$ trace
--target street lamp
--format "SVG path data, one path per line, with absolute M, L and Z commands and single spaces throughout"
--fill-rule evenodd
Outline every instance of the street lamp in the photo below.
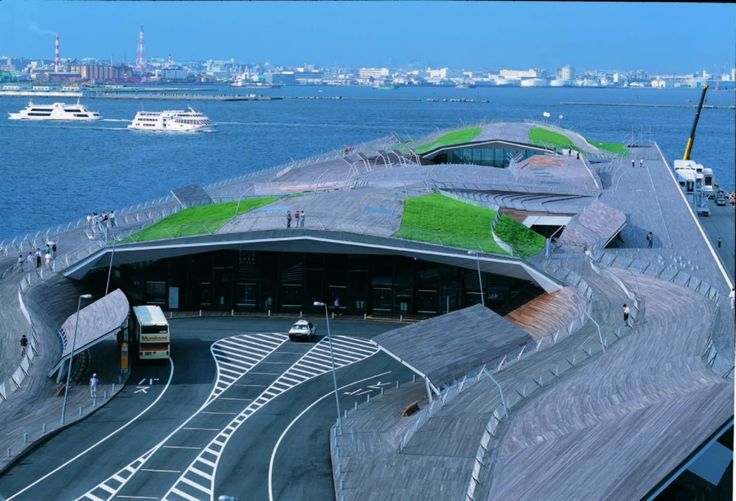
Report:
M 78 307 L 76 315 L 75 328 L 72 343 L 72 347 L 67 374 L 61 418 L 61 425 L 63 425 L 65 421 L 65 412 L 67 401 L 68 390 L 72 368 L 76 339 L 79 317 L 81 306 L 81 299 L 92 299 L 92 294 L 83 294 L 79 296 L 78 303 Z
M 337 414 L 338 431 L 341 436 L 342 433 L 341 418 L 341 414 L 339 400 L 339 395 L 336 381 L 336 377 L 333 348 L 331 338 L 328 310 L 326 302 L 314 301 L 314 306 L 319 307 L 324 307 L 328 338 L 328 342 L 330 350 L 330 355 L 334 390 L 335 394 Z
M 468 254 L 476 256 L 477 266 L 479 281 L 480 292 L 482 305 L 485 306 L 485 304 L 482 285 L 482 280 L 479 261 L 479 253 L 476 251 L 468 251 Z

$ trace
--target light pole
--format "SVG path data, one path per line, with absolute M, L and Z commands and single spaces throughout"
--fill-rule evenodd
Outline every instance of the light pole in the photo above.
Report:
M 342 433 L 341 418 L 341 414 L 339 400 L 339 395 L 336 381 L 336 377 L 333 348 L 331 338 L 329 319 L 327 304 L 319 301 L 314 301 L 314 306 L 320 307 L 324 307 L 328 337 L 328 342 L 330 350 L 330 356 L 331 362 L 333 383 L 336 402 L 337 416 L 338 431 L 341 436 Z
M 468 254 L 476 256 L 477 268 L 479 283 L 480 292 L 482 305 L 485 306 L 482 283 L 482 278 L 480 269 L 479 258 L 479 253 L 476 251 L 468 251 Z
M 61 425 L 63 426 L 65 419 L 65 411 L 67 402 L 68 388 L 69 387 L 73 361 L 77 331 L 82 299 L 92 299 L 92 294 L 83 294 L 79 296 L 78 303 L 78 307 L 76 315 L 75 328 L 72 343 L 72 347 L 66 381 L 64 392 L 64 397 L 61 418 Z

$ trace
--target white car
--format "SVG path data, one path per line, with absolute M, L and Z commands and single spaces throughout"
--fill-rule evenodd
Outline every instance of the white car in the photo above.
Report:
M 316 326 L 310 322 L 304 320 L 300 320 L 293 324 L 288 333 L 289 339 L 293 341 L 299 339 L 303 339 L 310 340 L 316 336 Z

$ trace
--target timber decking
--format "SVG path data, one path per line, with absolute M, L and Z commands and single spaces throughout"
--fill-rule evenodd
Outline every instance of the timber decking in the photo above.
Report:
M 476 305 L 381 334 L 372 339 L 381 347 L 407 363 L 422 373 L 437 387 L 447 385 L 453 380 L 522 346 L 531 339 L 528 334 L 491 310 L 481 305 Z
M 512 311 L 504 317 L 523 329 L 536 339 L 550 335 L 561 329 L 566 328 L 570 323 L 581 315 L 585 308 L 585 299 L 580 294 L 575 287 L 567 286 L 559 290 L 549 293 L 544 293 L 536 297 L 527 303 Z

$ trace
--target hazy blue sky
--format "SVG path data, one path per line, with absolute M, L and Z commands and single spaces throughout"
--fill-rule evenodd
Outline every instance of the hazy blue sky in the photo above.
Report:
M 235 58 L 247 62 L 269 61 L 291 65 L 309 62 L 325 65 L 404 65 L 412 62 L 417 66 L 445 66 L 472 68 L 537 67 L 555 68 L 568 63 L 578 68 L 645 69 L 655 72 L 709 70 L 729 70 L 736 65 L 736 6 L 727 4 L 530 3 L 424 2 L 333 3 L 207 2 L 88 2 L 0 0 L 0 54 L 53 58 L 53 33 L 60 32 L 62 57 L 108 57 L 135 59 L 139 25 L 145 25 L 146 56 L 165 56 L 170 52 L 175 59 Z

